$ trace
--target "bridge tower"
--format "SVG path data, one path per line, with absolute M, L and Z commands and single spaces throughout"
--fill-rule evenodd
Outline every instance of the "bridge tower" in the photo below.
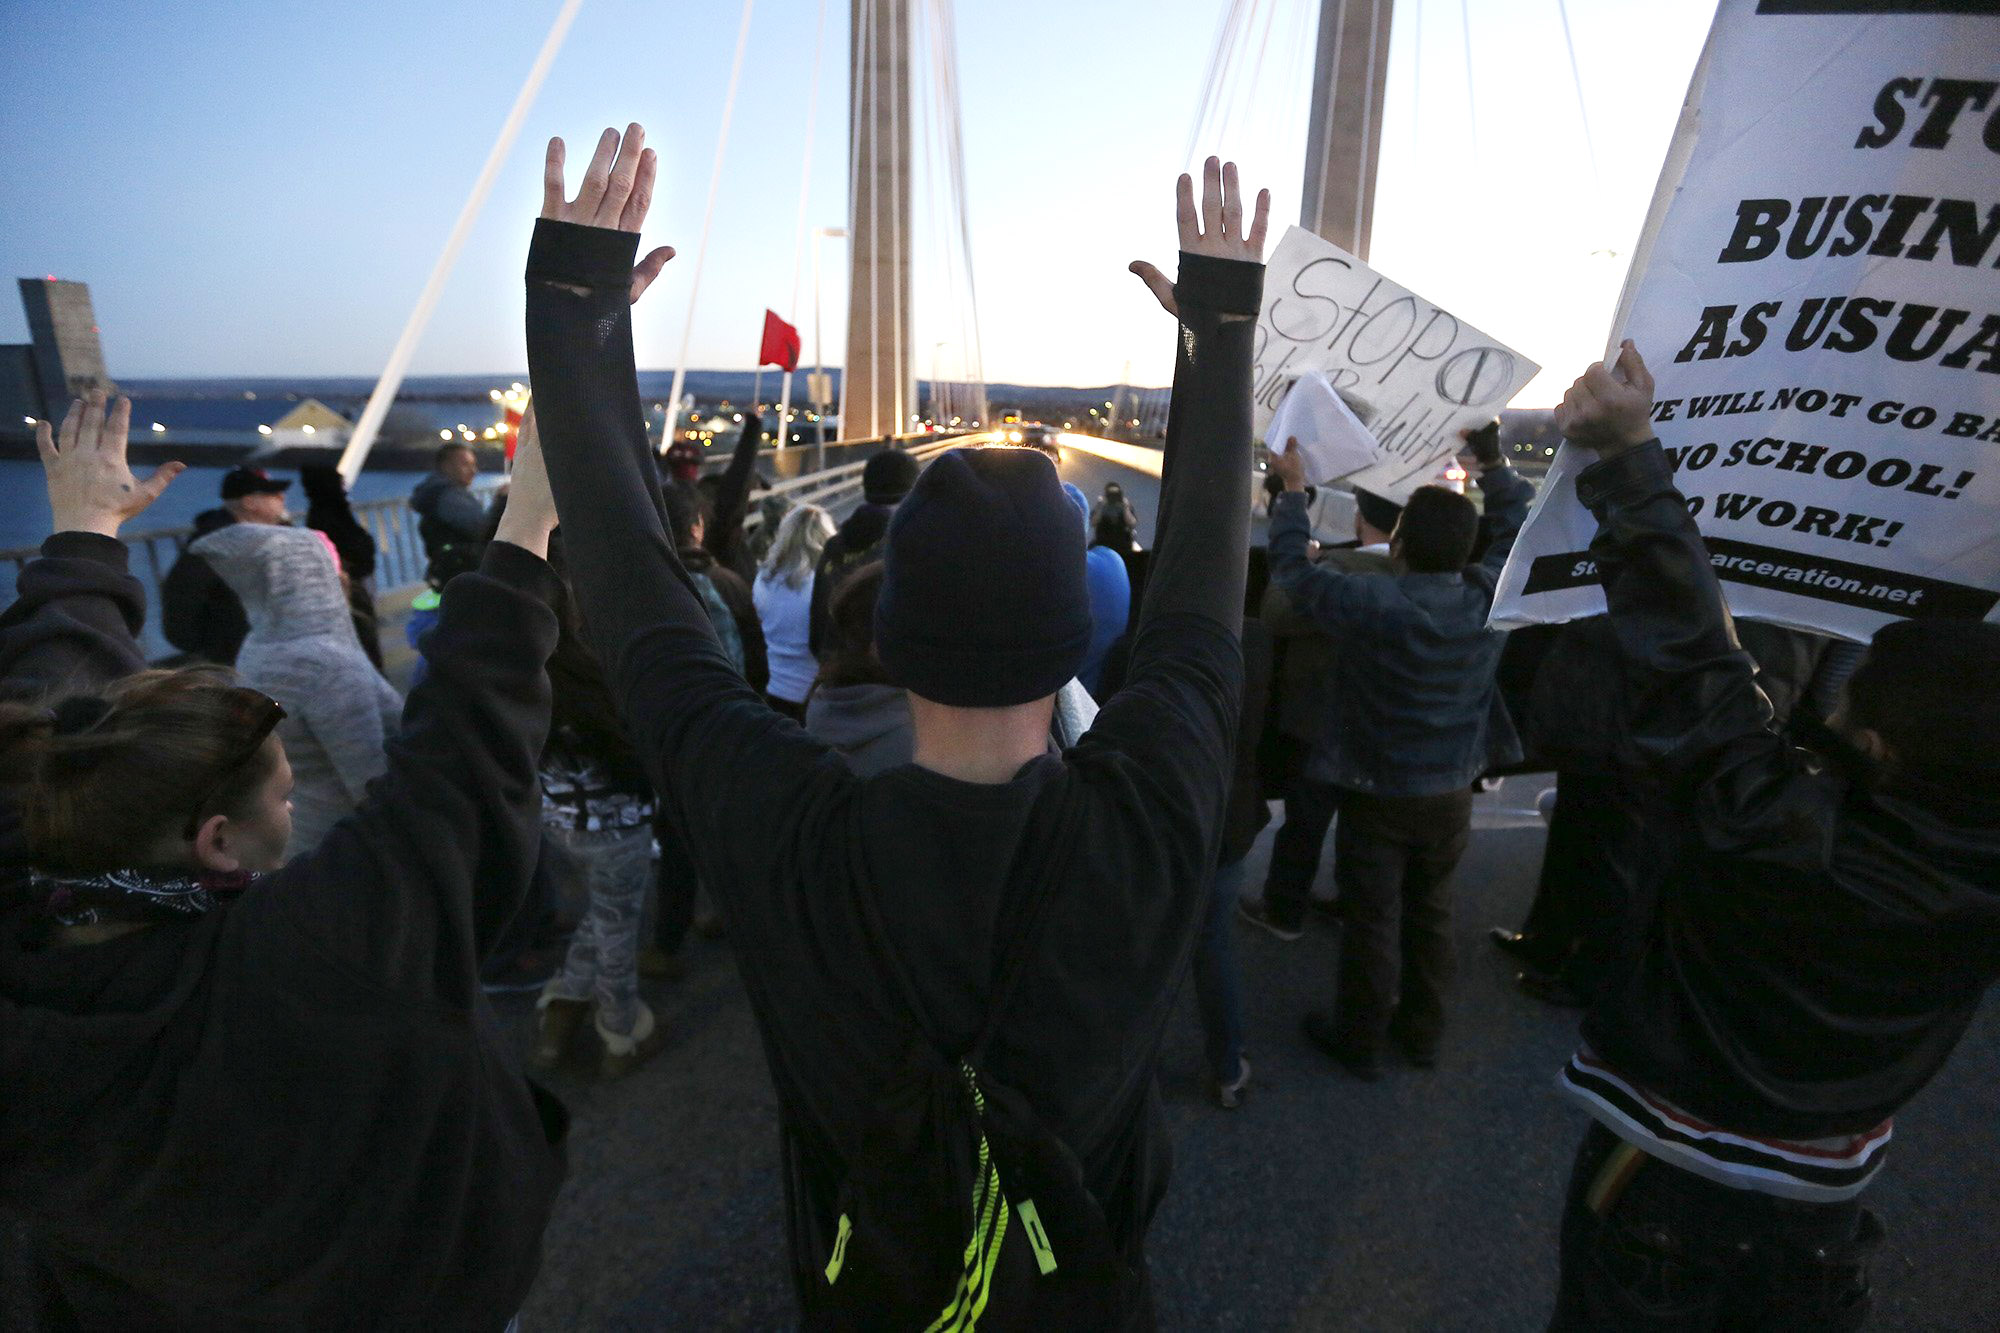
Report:
M 911 0 L 850 0 L 850 148 L 853 186 L 850 195 L 850 296 L 840 418 L 841 435 L 856 438 L 909 430 L 917 402 L 912 349 L 911 102 Z
M 1322 0 L 1306 157 L 1300 225 L 1365 260 L 1368 256 L 1394 0 Z

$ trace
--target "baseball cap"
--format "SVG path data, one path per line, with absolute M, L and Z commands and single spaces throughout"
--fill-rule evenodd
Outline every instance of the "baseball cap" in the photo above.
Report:
M 261 468 L 246 466 L 238 466 L 225 474 L 220 483 L 220 498 L 224 500 L 236 499 L 253 494 L 280 494 L 287 490 L 292 482 L 273 478 Z

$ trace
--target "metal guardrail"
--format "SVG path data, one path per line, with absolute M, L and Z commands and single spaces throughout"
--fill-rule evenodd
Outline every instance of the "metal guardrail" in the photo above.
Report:
M 375 539 L 377 550 L 375 585 L 378 598 L 408 592 L 422 585 L 427 564 L 416 516 L 403 496 L 353 503 L 354 516 Z M 195 535 L 192 526 L 155 528 L 123 533 L 121 539 L 133 553 L 133 571 L 147 590 L 148 602 L 157 608 L 159 590 L 167 573 Z M 816 504 L 833 510 L 859 498 L 865 459 L 774 483 L 769 492 L 788 496 L 796 504 Z M 922 462 L 949 448 L 958 438 L 924 434 L 891 437 Z M 0 566 L 11 565 L 14 578 L 39 554 L 39 547 L 0 549 Z M 505 483 L 505 477 L 486 475 L 475 479 L 474 488 L 488 495 Z M 165 644 L 156 643 L 158 616 L 148 615 L 146 636 L 149 649 L 165 652 Z M 875 438 L 829 443 L 829 447 L 890 442 Z M 755 505 L 745 519 L 746 530 L 754 529 L 762 519 Z M 709 470 L 718 471 L 727 463 L 719 459 Z
M 764 493 L 784 495 L 795 505 L 814 504 L 823 508 L 834 509 L 860 496 L 866 459 L 776 483 Z M 904 449 L 910 456 L 920 461 L 926 461 L 956 444 L 960 436 L 940 437 L 928 435 L 896 438 L 900 441 L 919 438 L 927 442 Z M 754 505 L 743 523 L 746 531 L 753 530 L 762 520 Z
M 416 519 L 405 496 L 353 503 L 355 517 L 377 542 L 376 585 L 380 591 L 391 592 L 423 582 L 426 561 Z M 181 526 L 121 533 L 120 538 L 134 554 L 134 573 L 156 593 L 166 574 L 195 535 L 193 527 Z M 13 565 L 16 578 L 28 562 L 39 556 L 39 546 L 0 550 L 0 561 Z M 489 495 L 505 481 L 504 477 L 477 477 L 473 488 Z

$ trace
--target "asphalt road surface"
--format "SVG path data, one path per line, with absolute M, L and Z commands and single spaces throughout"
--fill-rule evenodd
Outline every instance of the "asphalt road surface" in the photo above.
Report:
M 1300 1014 L 1330 997 L 1333 933 L 1319 924 L 1289 945 L 1247 926 L 1238 929 L 1254 1080 L 1246 1105 L 1228 1113 L 1207 1104 L 1200 1088 L 1200 1034 L 1188 985 L 1160 1058 L 1177 1161 L 1148 1245 L 1164 1328 L 1196 1330 L 1529 1330 L 1543 1326 L 1552 1302 L 1560 1196 L 1585 1119 L 1558 1096 L 1554 1080 L 1575 1039 L 1575 1016 L 1521 996 L 1483 931 L 1521 918 L 1532 892 L 1544 833 L 1531 811 L 1538 780 L 1525 777 L 1484 798 L 1456 894 L 1460 972 L 1443 1063 L 1434 1073 L 1395 1068 L 1378 1084 L 1359 1084 L 1333 1067 L 1297 1034 Z M 653 1063 L 615 1086 L 564 1074 L 553 1081 L 572 1108 L 571 1173 L 549 1228 L 542 1272 L 522 1317 L 522 1330 L 785 1329 L 793 1318 L 784 1260 L 774 1101 L 756 1032 L 725 941 L 695 940 L 684 980 L 645 987 L 671 1043 Z M 1888 1225 L 1888 1243 L 1876 1262 L 1876 1330 L 2000 1328 L 2000 1007 L 1990 1000 L 1941 1076 L 1898 1119 L 1895 1145 L 1869 1200 Z M 1270 831 L 1253 854 L 1251 886 L 1261 884 Z M 525 997 L 505 1004 L 526 1037 Z

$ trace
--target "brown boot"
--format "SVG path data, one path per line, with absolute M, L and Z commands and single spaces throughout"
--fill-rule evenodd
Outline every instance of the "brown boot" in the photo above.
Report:
M 640 950 L 638 957 L 638 973 L 643 979 L 677 981 L 684 979 L 687 969 L 685 960 L 680 953 L 669 953 L 656 947 L 649 946 Z
M 597 1072 L 600 1079 L 610 1081 L 624 1078 L 662 1049 L 665 1043 L 665 1030 L 657 1024 L 649 1007 L 640 1000 L 634 1025 L 630 1034 L 620 1035 L 608 1031 L 603 1027 L 601 1013 L 595 1020 L 596 1031 L 604 1049 Z
M 591 1005 L 590 1001 L 561 998 L 545 993 L 538 1002 L 538 1020 L 534 1038 L 527 1062 L 530 1069 L 540 1072 L 551 1072 L 560 1066 Z

